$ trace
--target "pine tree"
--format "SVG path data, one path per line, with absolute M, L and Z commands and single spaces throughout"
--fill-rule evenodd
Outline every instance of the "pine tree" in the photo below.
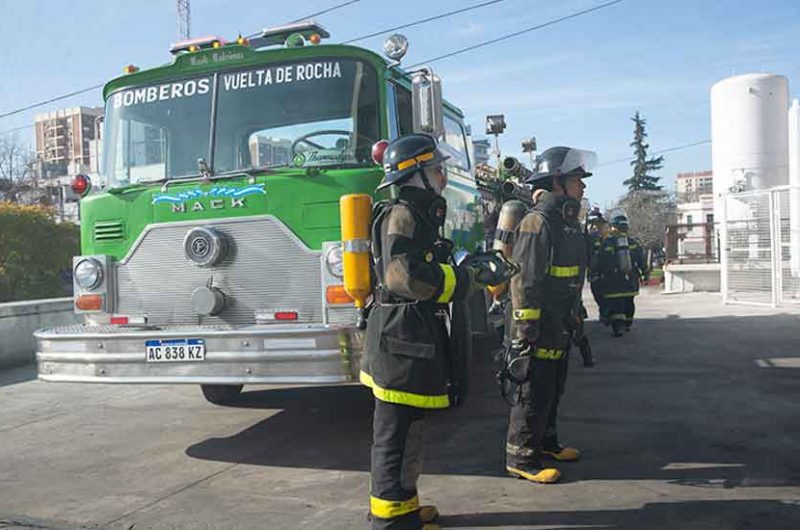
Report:
M 630 163 L 633 168 L 633 176 L 623 182 L 628 188 L 629 192 L 644 190 L 660 190 L 663 188 L 658 183 L 661 178 L 650 174 L 662 168 L 664 160 L 663 156 L 648 159 L 647 152 L 650 146 L 645 141 L 647 134 L 645 130 L 646 121 L 637 110 L 635 115 L 631 120 L 635 123 L 634 136 L 634 141 L 630 143 L 630 147 L 634 147 L 635 159 Z

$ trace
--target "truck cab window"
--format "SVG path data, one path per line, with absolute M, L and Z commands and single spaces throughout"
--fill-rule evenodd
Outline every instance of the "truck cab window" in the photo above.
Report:
M 444 141 L 455 151 L 456 155 L 452 161 L 454 163 L 463 169 L 470 169 L 470 163 L 464 128 L 459 121 L 445 114 L 444 119 L 445 134 Z
M 414 132 L 413 127 L 413 117 L 412 96 L 410 90 L 396 84 L 396 90 L 397 112 L 399 132 L 400 135 L 410 134 Z

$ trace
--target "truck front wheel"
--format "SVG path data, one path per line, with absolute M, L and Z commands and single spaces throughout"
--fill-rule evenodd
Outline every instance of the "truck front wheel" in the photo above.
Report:
M 206 400 L 217 405 L 224 405 L 232 403 L 241 393 L 243 385 L 203 384 L 201 387 L 202 392 Z

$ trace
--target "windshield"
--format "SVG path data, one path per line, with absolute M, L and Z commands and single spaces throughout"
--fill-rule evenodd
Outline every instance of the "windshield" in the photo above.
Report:
M 210 133 L 210 122 L 213 88 L 213 77 L 207 76 L 121 90 L 112 94 L 106 102 L 103 158 L 103 172 L 112 187 L 184 176 L 198 173 L 198 158 L 207 158 Z
M 106 104 L 103 171 L 111 187 L 199 174 L 198 159 L 203 158 L 217 174 L 249 168 L 292 165 L 298 167 L 343 167 L 372 164 L 370 147 L 379 139 L 378 86 L 375 70 L 363 62 L 339 58 L 317 58 L 310 60 L 276 64 L 220 73 L 216 76 L 189 78 L 178 81 L 120 90 L 112 94 Z M 213 158 L 209 159 L 212 105 L 215 82 L 217 99 Z
M 273 166 L 290 164 L 298 167 L 345 166 L 372 164 L 371 147 L 378 140 L 377 85 L 375 70 L 361 62 L 336 58 L 314 59 L 309 61 L 278 64 L 220 74 L 214 158 L 214 171 L 218 173 L 251 167 Z

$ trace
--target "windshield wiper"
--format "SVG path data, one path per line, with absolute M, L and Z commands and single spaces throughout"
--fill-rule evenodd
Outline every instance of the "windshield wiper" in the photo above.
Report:
M 177 184 L 199 180 L 209 182 L 222 179 L 229 178 L 244 174 L 252 177 L 259 173 L 263 173 L 272 170 L 292 167 L 291 163 L 284 163 L 284 164 L 253 166 L 231 170 L 216 174 L 208 173 L 202 173 L 191 175 L 170 178 L 163 181 L 153 181 L 152 183 L 162 182 L 162 191 L 166 191 L 171 184 Z M 298 168 L 297 169 L 305 170 L 309 168 Z
M 215 177 L 226 177 L 244 173 L 245 174 L 252 176 L 257 173 L 261 173 L 276 169 L 291 167 L 291 163 L 284 163 L 284 164 L 252 166 L 244 168 L 240 168 L 228 171 L 215 175 Z

